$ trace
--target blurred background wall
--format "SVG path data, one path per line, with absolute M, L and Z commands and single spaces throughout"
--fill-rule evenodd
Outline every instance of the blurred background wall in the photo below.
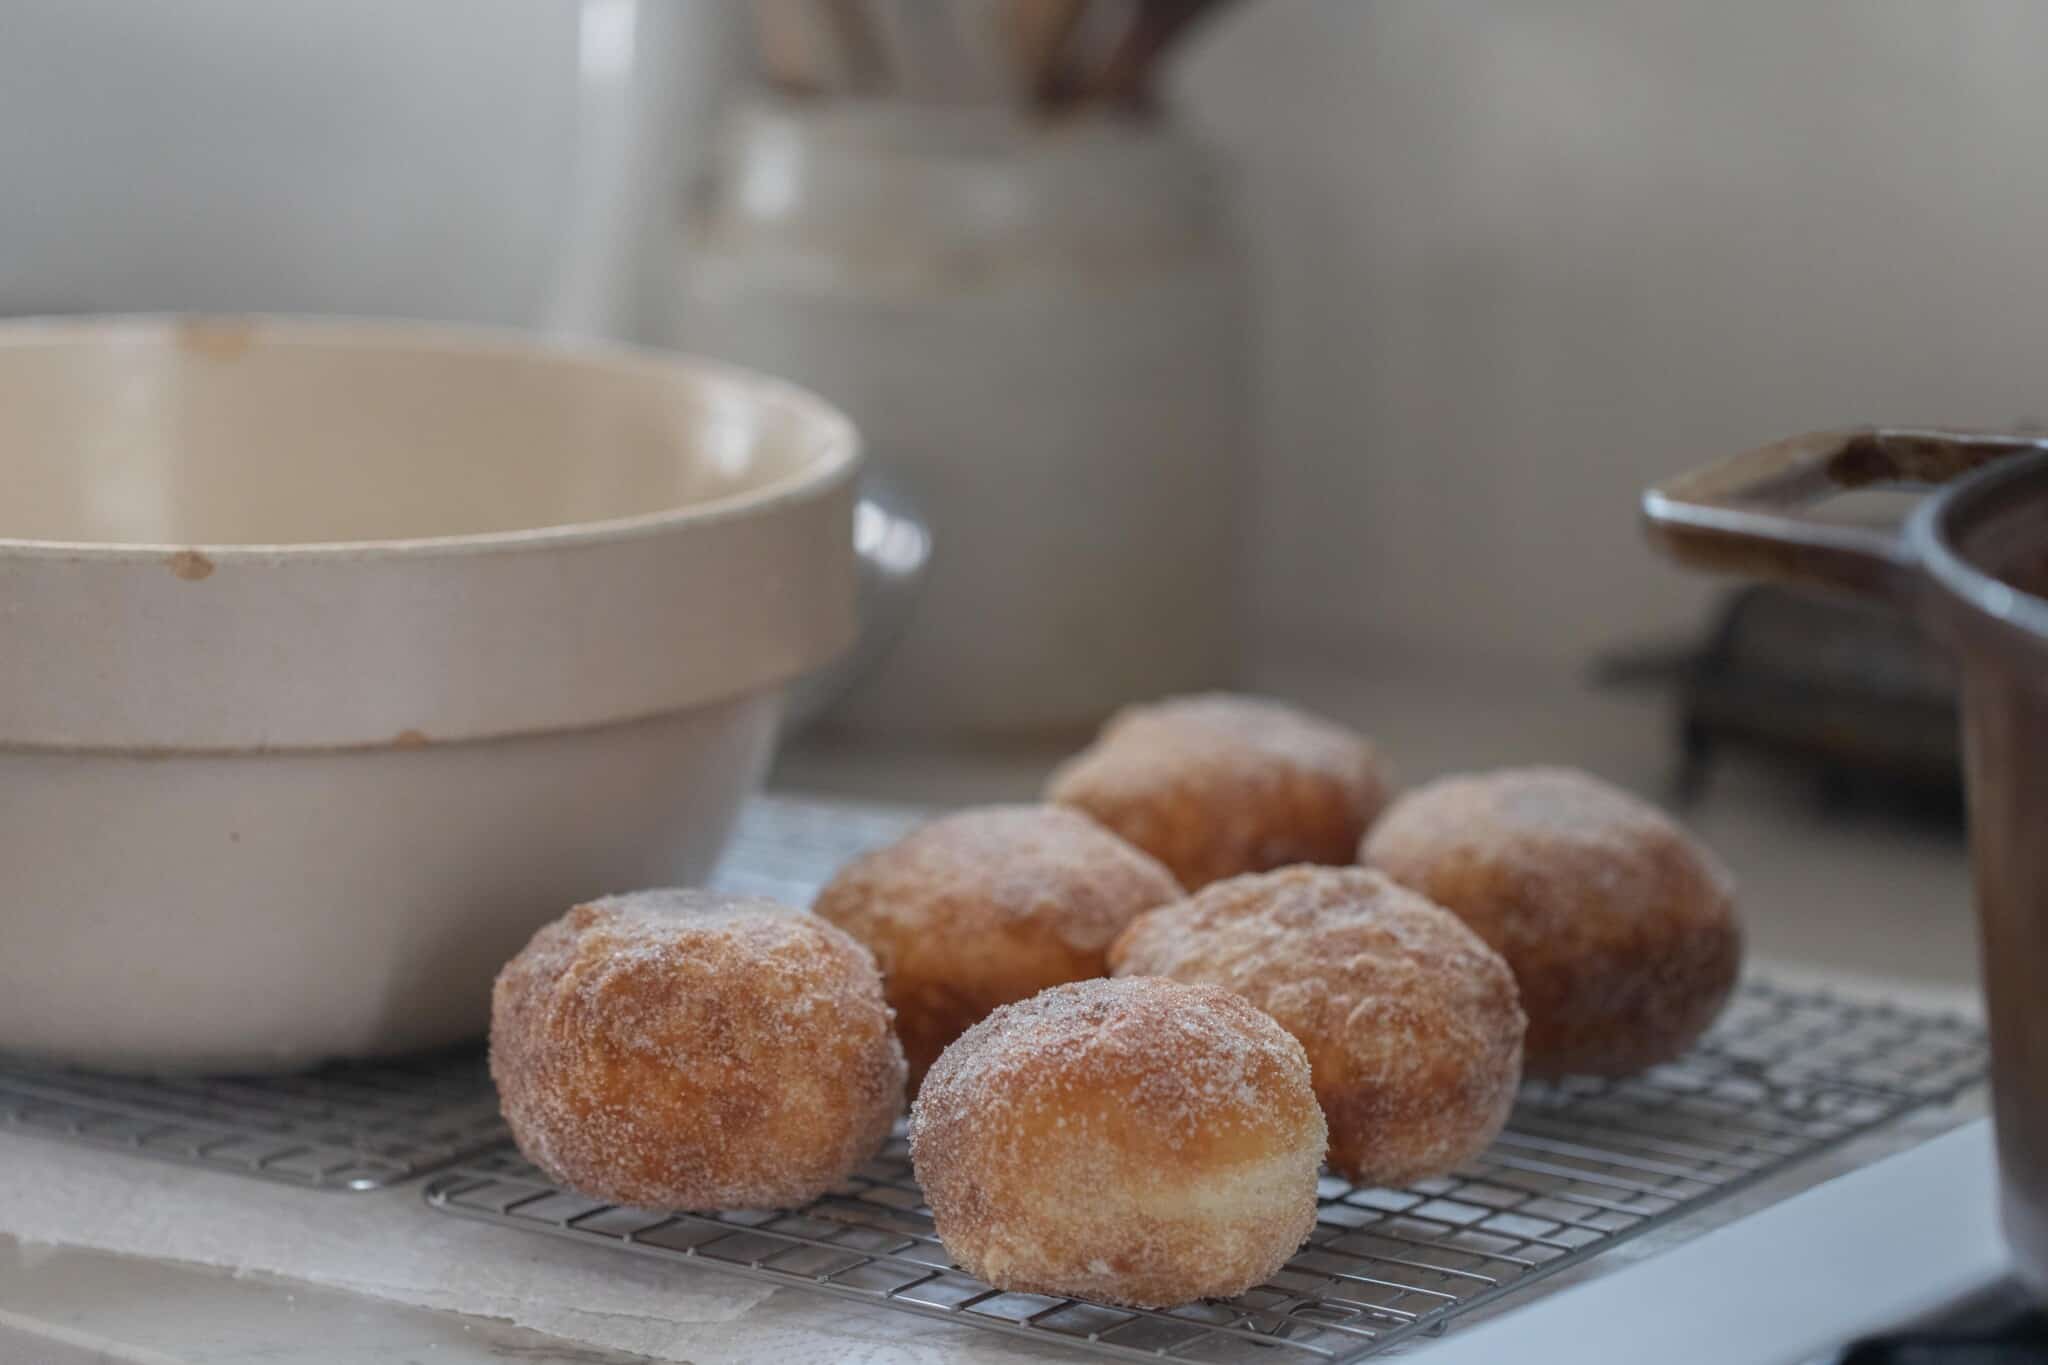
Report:
M 2003 426 L 2048 415 L 2047 94 L 2036 55 L 2048 47 L 2048 7 L 2028 0 L 1808 0 L 1804 4 L 1527 0 L 1347 4 L 1283 0 L 1247 6 L 1191 55 L 1182 90 L 1203 127 L 1238 158 L 1261 291 L 1256 603 L 1266 635 L 1353 643 L 1376 655 L 1453 652 L 1565 665 L 1619 639 L 1686 626 L 1710 585 L 1683 576 L 1640 551 L 1630 503 L 1639 486 L 1708 457 L 1816 426 L 1878 421 Z
M 360 0 L 338 5 L 316 0 L 8 0 L 0 20 L 0 312 L 201 309 L 329 311 L 451 319 L 582 332 L 636 331 L 647 279 L 618 263 L 650 259 L 716 102 L 728 87 L 745 10 L 724 0 Z
M 1369 661 L 1475 657 L 1564 670 L 1616 641 L 1694 628 L 1705 589 L 1640 552 L 1631 504 L 1639 485 L 1705 457 L 1810 426 L 1872 420 L 2001 425 L 2048 416 L 2048 277 L 2038 255 L 2048 224 L 2046 6 L 2031 0 L 1828 0 L 1640 5 L 1629 0 L 1253 0 L 1203 34 L 1175 79 L 1186 114 L 1235 159 L 1257 284 L 1256 505 L 1249 542 L 1255 646 L 1362 654 Z M 742 65 L 732 6 L 621 0 L 329 4 L 14 0 L 0 17 L 0 310 L 232 307 L 422 314 L 598 331 L 636 331 L 643 280 L 597 264 L 618 239 L 656 242 L 716 97 Z M 622 60 L 668 62 L 684 76 L 644 109 L 606 77 Z M 578 153 L 575 130 L 609 118 L 640 129 L 596 161 Z

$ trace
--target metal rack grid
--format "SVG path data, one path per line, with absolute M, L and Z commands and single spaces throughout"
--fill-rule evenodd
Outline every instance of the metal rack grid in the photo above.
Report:
M 505 1130 L 479 1049 L 468 1047 L 386 1062 L 337 1064 L 299 1075 L 238 1077 L 162 1077 L 113 1075 L 0 1059 L 0 1127 L 290 1184 L 347 1191 L 379 1190 L 502 1142 Z
M 906 806 L 761 795 L 743 808 L 712 884 L 722 890 L 766 897 L 792 906 L 807 907 L 823 884 L 851 857 L 891 841 L 934 813 L 930 810 Z
M 1984 1075 L 1982 1031 L 1961 1020 L 1748 982 L 1707 1041 L 1681 1061 L 1623 1080 L 1578 1079 L 1526 1085 L 1508 1129 L 1486 1153 L 1452 1176 L 1400 1190 L 1359 1188 L 1325 1177 L 1317 1226 L 1299 1254 L 1269 1282 L 1236 1299 L 1150 1312 L 998 1290 L 956 1269 L 935 1236 L 899 1130 L 868 1165 L 827 1196 L 796 1210 L 682 1214 L 608 1206 L 557 1188 L 507 1144 L 440 1174 L 426 1186 L 427 1202 L 447 1213 L 666 1258 L 1125 1359 L 1267 1363 L 1356 1361 L 1419 1334 L 1439 1331 L 1457 1315 L 1676 1218 L 1922 1106 L 1949 1100 Z M 902 829 L 908 813 L 765 801 L 751 808 L 720 882 L 801 903 L 839 860 Z

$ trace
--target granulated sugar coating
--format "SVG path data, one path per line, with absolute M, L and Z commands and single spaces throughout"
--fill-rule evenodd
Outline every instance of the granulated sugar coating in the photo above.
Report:
M 522 1153 L 557 1181 L 592 1198 L 651 1208 L 728 1209 L 788 1206 L 811 1199 L 842 1179 L 879 1147 L 903 1103 L 905 1069 L 875 965 L 860 944 L 814 916 L 767 901 L 692 890 L 658 890 L 594 900 L 544 927 L 498 975 L 493 998 L 491 1069 L 507 1121 Z
M 1188 889 L 1222 878 L 1299 863 L 1348 864 L 1354 860 L 1359 839 L 1387 801 L 1392 779 L 1371 742 L 1348 729 L 1270 700 L 1208 693 L 1124 709 L 1111 719 L 1093 745 L 1055 772 L 1047 788 L 1047 799 L 1079 809 L 1163 862 Z
M 912 1090 L 945 1046 L 999 1005 L 1029 997 L 1048 986 L 1105 975 L 1107 946 L 1138 914 L 1181 896 L 1181 889 L 1162 865 L 1082 815 L 1056 806 L 1019 806 L 971 809 L 927 822 L 897 842 L 853 860 L 834 877 L 815 902 L 814 912 L 852 934 L 875 953 L 909 1065 Z
M 962 1266 L 998 1287 L 1153 1308 L 1239 1293 L 1274 1274 L 1314 1225 L 1316 1180 L 1327 1134 L 1301 1046 L 1268 1017 L 1231 992 L 1152 977 L 1065 984 L 995 1011 L 946 1050 L 926 1077 L 911 1116 L 911 1154 L 942 1241 Z
M 1216 882 L 1189 899 L 1142 916 L 1114 945 L 1109 956 L 1118 976 L 1161 976 L 1226 988 L 1269 1013 L 1304 1046 L 1330 1130 L 1329 1166 L 1357 1183 L 1393 1186 L 1448 1173 L 1491 1143 L 1508 1117 L 1520 1076 L 1524 1017 L 1507 963 L 1452 914 L 1372 870 L 1299 867 Z
M 1650 804 L 1581 772 L 1559 768 L 1529 768 L 1442 779 L 1396 801 L 1363 844 L 1360 859 L 1454 912 L 1504 956 L 1517 978 L 1528 1019 L 1524 1067 L 1531 1075 L 1624 1075 L 1679 1056 L 1707 1029 L 1723 1007 L 1740 972 L 1741 944 L 1730 877 L 1715 857 Z

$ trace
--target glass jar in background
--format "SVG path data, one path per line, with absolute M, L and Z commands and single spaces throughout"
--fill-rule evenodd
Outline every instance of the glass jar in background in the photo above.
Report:
M 842 404 L 860 425 L 873 462 L 907 489 L 934 529 L 933 565 L 905 636 L 832 713 L 838 726 L 884 735 L 1019 738 L 1084 730 L 1123 702 L 1223 683 L 1232 666 L 1239 461 L 1247 424 L 1242 265 L 1214 162 L 1166 122 L 1106 118 L 1040 123 L 1002 109 L 879 102 L 752 103 L 737 110 L 685 215 L 664 341 L 785 376 Z

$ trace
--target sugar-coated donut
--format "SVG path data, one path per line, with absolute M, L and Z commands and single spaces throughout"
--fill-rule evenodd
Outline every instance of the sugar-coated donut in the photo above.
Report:
M 1524 1067 L 1531 1075 L 1624 1075 L 1679 1056 L 1704 1032 L 1724 1006 L 1739 973 L 1742 947 L 1730 876 L 1715 857 L 1652 805 L 1586 774 L 1562 768 L 1529 768 L 1442 779 L 1396 801 L 1363 844 L 1361 859 L 1454 912 L 1503 955 L 1517 977 L 1528 1022 Z
M 1330 1131 L 1329 1167 L 1354 1182 L 1394 1186 L 1448 1173 L 1483 1149 L 1497 1135 L 1511 1109 L 1520 1077 L 1524 1017 L 1507 963 L 1452 914 L 1374 871 L 1357 868 L 1296 867 L 1215 882 L 1191 898 L 1144 915 L 1113 946 L 1110 959 L 1118 976 L 1158 976 L 1230 989 L 1275 1018 L 1304 1047 Z
M 1342 727 L 1279 703 L 1251 697 L 1207 693 L 1128 708 L 1113 716 L 1092 746 L 1055 771 L 1046 791 L 1049 800 L 1078 808 L 1158 859 L 1190 890 L 1226 877 L 1299 863 L 1345 864 L 1354 861 L 1359 840 L 1387 800 L 1391 778 L 1370 740 Z
M 945 1247 L 962 1266 L 997 1287 L 1156 1308 L 1239 1293 L 1275 1273 L 1315 1224 L 1317 1172 L 1327 1136 L 1301 1047 L 1267 1016 L 1228 991 L 1149 978 L 1071 983 L 1000 1008 L 949 1047 L 928 1074 L 911 1112 L 913 1163 Z
M 945 1046 L 998 1006 L 1028 997 L 1047 987 L 1106 974 L 1106 948 L 1137 914 L 1179 897 L 1181 889 L 1161 864 L 1078 813 L 1054 806 L 1001 806 L 966 810 L 925 823 L 897 842 L 856 859 L 840 871 L 818 896 L 813 910 L 863 942 L 876 956 L 908 1062 L 912 1090 Z
M 490 1062 L 506 1120 L 521 1151 L 552 1178 L 586 1196 L 643 1207 L 689 1209 L 782 1207 L 807 1201 L 839 1181 L 880 1147 L 903 1103 L 905 1069 L 876 968 L 866 950 L 837 928 L 809 914 L 767 901 L 701 891 L 660 889 L 582 904 L 544 928 L 502 969 L 494 988 Z

